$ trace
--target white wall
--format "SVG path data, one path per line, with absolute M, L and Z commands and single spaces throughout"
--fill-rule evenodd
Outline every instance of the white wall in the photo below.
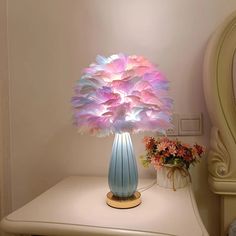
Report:
M 11 156 L 13 205 L 14 209 L 18 208 L 66 176 L 76 174 L 106 175 L 113 137 L 101 138 L 78 135 L 72 124 L 70 100 L 75 82 L 80 77 L 81 69 L 93 61 L 97 54 L 108 55 L 118 52 L 129 54 L 144 55 L 152 61 L 159 64 L 160 68 L 171 82 L 171 94 L 175 102 L 175 112 L 182 113 L 202 112 L 204 117 L 204 135 L 197 137 L 187 137 L 183 139 L 191 143 L 196 141 L 208 146 L 210 125 L 205 105 L 202 86 L 202 69 L 203 57 L 207 41 L 210 35 L 229 13 L 236 9 L 236 0 L 181 0 L 177 1 L 169 0 L 59 0 L 8 0 L 9 59 L 10 73 Z M 206 159 L 192 171 L 194 191 L 203 221 L 212 236 L 217 236 L 219 231 L 219 198 L 208 191 L 207 180 Z M 142 135 L 132 136 L 138 157 L 143 150 Z M 141 176 L 154 176 L 154 171 L 145 169 L 139 166 Z

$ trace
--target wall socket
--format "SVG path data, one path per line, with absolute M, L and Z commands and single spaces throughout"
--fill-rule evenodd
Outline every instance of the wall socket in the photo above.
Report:
M 172 120 L 171 122 L 173 126 L 174 127 L 167 130 L 166 131 L 166 135 L 169 136 L 193 136 L 202 135 L 203 131 L 203 127 L 202 122 L 203 124 L 203 118 L 201 113 L 180 114 L 175 113 L 172 116 Z M 160 135 L 162 134 L 157 134 Z
M 167 130 L 166 129 L 166 134 L 169 136 L 178 136 L 179 132 L 179 115 L 175 113 L 172 115 L 172 121 L 171 123 L 173 124 L 173 128 L 171 128 Z

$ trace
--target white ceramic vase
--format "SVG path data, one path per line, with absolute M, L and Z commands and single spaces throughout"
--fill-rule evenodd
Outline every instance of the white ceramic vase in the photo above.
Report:
M 190 181 L 190 175 L 188 171 L 182 167 L 178 167 L 169 165 L 165 166 L 164 166 L 157 170 L 157 184 L 162 187 L 167 188 L 173 189 L 174 191 L 177 189 L 185 187 Z

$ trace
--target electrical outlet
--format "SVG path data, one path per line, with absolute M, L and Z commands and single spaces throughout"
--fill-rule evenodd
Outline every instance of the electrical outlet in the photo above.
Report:
M 172 115 L 172 122 L 171 122 L 173 126 L 173 128 L 171 128 L 167 130 L 166 129 L 166 134 L 169 136 L 178 136 L 179 132 L 179 115 L 175 113 Z
M 190 114 L 180 114 L 179 117 L 179 135 L 184 136 L 191 136 L 202 135 L 203 131 L 202 122 L 203 118 L 201 113 L 192 113 Z

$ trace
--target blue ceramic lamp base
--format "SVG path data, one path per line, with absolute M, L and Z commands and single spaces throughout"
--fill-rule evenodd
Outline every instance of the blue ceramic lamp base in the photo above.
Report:
M 137 206 L 141 203 L 141 194 L 137 191 L 138 179 L 138 175 L 137 166 L 132 144 L 131 138 L 129 133 L 117 133 L 114 140 L 112 150 L 112 154 L 110 163 L 108 181 L 111 192 L 107 193 L 107 205 L 117 208 L 131 208 Z

